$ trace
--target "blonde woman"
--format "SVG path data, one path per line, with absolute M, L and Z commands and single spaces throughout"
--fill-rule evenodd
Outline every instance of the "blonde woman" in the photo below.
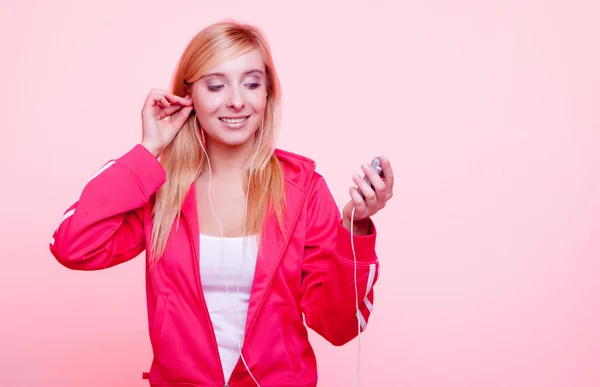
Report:
M 362 166 L 373 187 L 356 175 L 348 203 L 341 214 L 322 176 L 316 172 L 313 160 L 274 148 L 280 97 L 280 86 L 269 48 L 257 28 L 232 22 L 220 22 L 203 29 L 191 40 L 180 60 L 174 76 L 172 90 L 151 90 L 142 108 L 143 139 L 126 154 L 105 164 L 87 183 L 77 203 L 68 209 L 53 236 L 49 249 L 61 264 L 75 270 L 98 270 L 126 262 L 146 250 L 148 323 L 154 358 L 148 372 L 142 373 L 151 385 L 163 387 L 180 386 L 317 386 L 316 359 L 307 337 L 307 325 L 334 345 L 344 345 L 365 329 L 373 304 L 373 288 L 380 271 L 375 249 L 376 230 L 370 218 L 392 197 L 393 175 L 389 161 L 382 157 L 383 179 L 370 167 Z

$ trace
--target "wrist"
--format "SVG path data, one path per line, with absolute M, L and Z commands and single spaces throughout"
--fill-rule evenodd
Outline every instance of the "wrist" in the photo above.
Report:
M 360 236 L 365 236 L 371 234 L 370 223 L 370 219 L 368 218 L 356 221 L 352 224 L 350 219 L 344 217 L 342 224 L 347 229 L 353 233 L 353 235 Z
M 149 152 L 156 158 L 158 158 L 161 152 L 152 147 L 148 145 L 142 141 L 141 144 Z

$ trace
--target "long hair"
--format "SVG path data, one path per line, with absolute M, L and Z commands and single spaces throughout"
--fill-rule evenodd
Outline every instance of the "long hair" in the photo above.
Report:
M 261 53 L 265 64 L 266 86 L 268 97 L 262 125 L 255 131 L 255 139 L 262 133 L 260 144 L 256 140 L 254 152 L 257 154 L 251 171 L 251 157 L 245 166 L 244 192 L 249 188 L 245 185 L 250 181 L 250 189 L 248 193 L 248 207 L 245 228 L 250 233 L 259 234 L 266 216 L 274 211 L 278 219 L 280 230 L 283 230 L 283 216 L 285 204 L 285 193 L 283 168 L 274 154 L 276 132 L 278 128 L 281 94 L 279 82 L 269 47 L 263 35 L 256 27 L 232 22 L 219 22 L 206 27 L 194 36 L 182 54 L 173 77 L 172 87 L 173 94 L 183 97 L 187 94 L 186 85 L 194 82 L 223 62 L 257 48 Z M 157 191 L 152 213 L 153 217 L 152 242 L 150 252 L 151 263 L 155 265 L 163 254 L 175 220 L 179 221 L 181 208 L 193 182 L 198 178 L 206 161 L 206 157 L 200 145 L 193 120 L 197 120 L 194 111 L 173 140 L 165 149 L 160 158 L 167 175 L 166 183 Z

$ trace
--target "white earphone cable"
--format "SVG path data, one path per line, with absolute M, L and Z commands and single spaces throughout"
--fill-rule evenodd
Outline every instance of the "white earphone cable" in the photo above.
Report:
M 204 153 L 206 158 L 209 171 L 209 177 L 208 198 L 211 211 L 219 227 L 221 235 L 221 267 L 223 266 L 224 260 L 224 246 L 223 248 L 224 235 L 222 225 L 214 210 L 211 197 L 212 173 L 209 156 L 199 136 L 196 122 L 198 116 L 194 116 L 194 131 Z M 253 168 L 254 161 L 259 149 L 264 127 L 264 118 L 259 138 L 259 142 L 250 167 L 245 205 L 243 237 L 245 243 L 246 233 L 246 226 L 245 228 L 248 200 L 248 196 L 250 185 L 250 179 Z M 226 280 L 223 274 L 223 270 L 220 270 L 227 294 L 233 308 L 235 324 L 239 327 L 239 323 L 235 306 L 235 304 L 231 298 L 231 294 Z M 239 335 L 237 335 L 238 350 L 240 354 L 240 357 L 249 374 L 258 387 L 260 387 L 260 385 L 250 370 L 242 353 L 241 344 Z M 239 294 L 239 288 L 240 280 L 245 254 L 245 249 L 243 246 L 242 251 L 242 263 L 238 274 L 237 291 Z
M 353 229 L 355 208 L 353 208 L 351 215 L 351 224 L 350 228 L 351 246 L 353 254 L 354 264 L 354 283 L 356 304 L 356 312 L 358 335 L 358 349 L 356 371 L 356 387 L 360 386 L 359 385 L 360 355 L 361 345 L 360 337 L 361 333 L 359 302 L 358 297 L 357 274 L 357 262 L 354 241 Z M 194 130 L 206 158 L 209 171 L 209 183 L 208 194 L 209 204 L 212 213 L 219 226 L 221 237 L 221 267 L 223 264 L 223 245 L 224 235 L 222 225 L 214 210 L 211 197 L 212 173 L 209 157 L 207 152 L 199 136 L 196 123 L 198 117 L 194 117 Z M 244 243 L 246 236 L 246 222 L 250 184 L 255 160 L 260 147 L 264 130 L 264 117 L 263 119 L 259 140 L 256 151 L 253 156 L 248 176 L 246 199 L 244 212 L 243 233 Z M 242 353 L 240 339 L 238 334 L 238 348 L 241 359 L 251 377 L 258 387 L 261 387 L 250 370 Z M 229 298 L 233 306 L 235 323 L 239 326 L 237 315 L 237 311 L 231 297 L 226 279 L 222 277 Z M 242 250 L 242 263 L 238 272 L 237 291 L 239 293 L 241 274 L 244 262 L 245 252 L 245 247 Z
M 354 237 L 353 233 L 355 208 L 353 208 L 351 215 L 350 230 L 351 242 L 351 246 L 353 254 L 354 264 L 354 282 L 356 302 L 356 314 L 358 329 L 358 351 L 357 355 L 356 376 L 356 387 L 360 386 L 359 385 L 359 377 L 360 357 L 361 343 L 360 338 L 361 332 L 359 302 L 358 294 L 357 277 L 357 262 L 355 249 L 354 244 Z

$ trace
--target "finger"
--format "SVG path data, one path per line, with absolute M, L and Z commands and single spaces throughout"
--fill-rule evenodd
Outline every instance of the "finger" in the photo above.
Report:
M 188 118 L 190 114 L 193 109 L 193 106 L 189 106 L 187 107 L 183 107 L 179 112 L 172 122 L 171 122 L 174 127 L 178 130 L 181 128 Z
M 159 110 L 155 115 L 156 120 L 161 120 L 167 117 L 163 110 Z
M 149 93 L 144 103 L 142 110 L 142 116 L 148 118 L 153 117 L 157 117 L 161 114 L 160 109 L 161 109 L 170 105 L 166 99 L 164 99 L 169 92 L 165 90 L 157 89 L 152 89 Z M 164 114 L 162 117 L 165 118 Z
M 154 90 L 151 90 L 146 99 L 142 108 L 142 114 L 146 115 L 150 115 L 154 116 L 154 108 L 157 102 L 161 98 L 163 94 L 161 94 L 159 90 L 152 89 Z
M 355 208 L 355 215 L 358 211 L 358 213 L 363 213 L 367 212 L 367 205 L 356 188 L 356 187 L 351 186 L 349 191 L 351 198 Z
M 386 185 L 382 178 L 378 175 L 376 170 L 371 166 L 364 163 L 361 167 L 365 174 L 364 179 L 368 179 L 371 183 L 376 195 L 376 200 L 378 208 L 384 207 L 388 198 L 388 194 L 386 190 Z
M 385 182 L 388 192 L 391 193 L 393 188 L 394 180 L 393 172 L 391 164 L 389 160 L 386 156 L 381 156 L 380 158 L 382 170 L 383 170 L 383 181 Z
M 166 116 L 170 116 L 172 115 L 183 108 L 181 105 L 177 104 L 164 108 L 162 111 Z
M 168 94 L 164 96 L 171 104 L 175 104 L 173 103 L 179 104 L 183 106 L 191 106 L 192 102 L 190 98 L 180 97 L 172 94 Z
M 164 108 L 165 108 L 171 105 L 167 99 L 166 96 L 162 96 L 158 101 L 158 105 Z
M 362 164 L 361 167 L 365 173 L 365 177 L 369 179 L 378 197 L 381 196 L 385 196 L 385 192 L 386 186 L 385 182 L 382 179 L 377 173 L 375 169 L 371 166 L 367 164 Z
M 153 105 L 158 101 L 165 97 L 169 92 L 165 90 L 157 89 L 152 89 L 149 93 L 146 99 L 147 106 L 148 105 Z
M 367 206 L 371 207 L 376 205 L 377 201 L 377 197 L 375 192 L 364 179 L 360 175 L 355 174 L 353 178 L 354 181 L 364 196 Z

